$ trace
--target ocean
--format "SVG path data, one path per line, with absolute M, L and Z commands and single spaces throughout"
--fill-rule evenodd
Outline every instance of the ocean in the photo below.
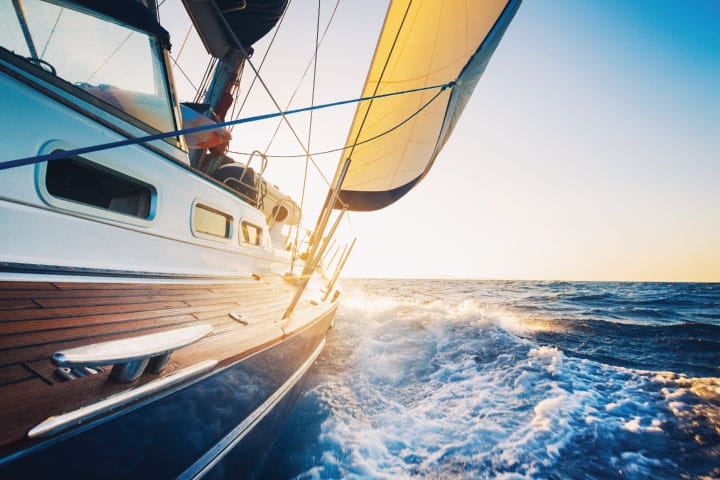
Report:
M 256 477 L 263 479 L 418 478 L 440 479 L 529 478 L 556 479 L 720 479 L 720 284 L 662 283 L 619 283 L 365 279 L 344 281 L 341 307 L 324 351 L 309 374 L 304 392 Z

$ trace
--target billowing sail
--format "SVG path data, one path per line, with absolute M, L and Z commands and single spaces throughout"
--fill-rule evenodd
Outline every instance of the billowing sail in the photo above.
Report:
M 393 0 L 388 11 L 362 95 L 367 97 L 455 82 L 451 88 L 427 90 L 363 102 L 358 105 L 341 163 L 347 158 L 352 159 L 339 196 L 351 211 L 368 211 L 380 209 L 396 201 L 411 189 L 426 175 L 442 147 L 446 142 L 506 28 L 517 10 L 521 0 Z

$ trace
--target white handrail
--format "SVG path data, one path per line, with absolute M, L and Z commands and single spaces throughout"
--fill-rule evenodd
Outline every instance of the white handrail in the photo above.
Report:
M 173 351 L 196 342 L 212 332 L 212 326 L 205 324 L 201 324 L 172 330 L 87 345 L 60 351 L 55 353 L 52 358 L 55 364 L 62 367 L 94 367 L 106 365 L 114 365 L 110 377 L 121 382 L 130 382 L 136 379 L 147 369 L 153 373 L 159 373 L 167 363 Z

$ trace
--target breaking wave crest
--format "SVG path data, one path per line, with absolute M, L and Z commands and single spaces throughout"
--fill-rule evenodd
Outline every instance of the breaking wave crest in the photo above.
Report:
M 346 478 L 641 478 L 718 477 L 720 472 L 720 379 L 715 376 L 696 377 L 662 369 L 663 361 L 655 361 L 655 369 L 624 365 L 627 352 L 612 351 L 580 355 L 579 337 L 589 341 L 601 334 L 623 337 L 623 329 L 659 328 L 654 324 L 645 326 L 601 321 L 585 332 L 570 321 L 547 318 L 517 307 L 517 297 L 492 304 L 482 291 L 468 291 L 468 285 L 434 283 L 430 288 L 421 281 L 357 281 L 348 292 L 326 348 L 317 363 L 306 389 L 279 445 L 266 462 L 265 476 L 294 476 L 299 479 Z M 603 361 L 603 355 L 613 353 L 614 362 Z M 618 343 L 617 350 L 631 346 Z

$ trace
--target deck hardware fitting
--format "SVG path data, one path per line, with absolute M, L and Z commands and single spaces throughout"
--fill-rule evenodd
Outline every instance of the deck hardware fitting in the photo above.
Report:
M 234 320 L 242 324 L 247 325 L 249 324 L 249 321 L 245 318 L 244 318 L 242 314 L 238 312 L 230 312 L 228 315 Z
M 176 350 L 196 342 L 212 332 L 212 326 L 205 324 L 201 324 L 177 329 L 77 347 L 57 352 L 52 357 L 54 363 L 60 367 L 98 367 L 104 365 L 113 365 L 110 376 L 112 380 L 122 383 L 134 382 L 145 370 L 158 375 L 168 362 L 171 354 Z

